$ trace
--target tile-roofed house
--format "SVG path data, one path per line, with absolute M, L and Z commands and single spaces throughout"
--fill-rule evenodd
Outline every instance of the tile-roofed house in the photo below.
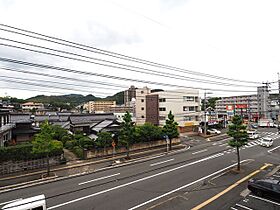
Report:
M 91 133 L 90 128 L 104 120 L 114 120 L 117 118 L 111 113 L 104 113 L 100 114 L 88 114 L 70 115 L 69 117 L 70 125 L 70 129 L 73 133 L 77 133 L 75 132 L 80 131 L 87 134 L 88 135 Z
M 12 144 L 17 144 L 29 141 L 31 141 L 33 137 L 40 129 L 36 128 L 32 125 L 33 121 L 30 114 L 16 113 L 11 113 L 11 122 L 15 125 L 12 130 Z

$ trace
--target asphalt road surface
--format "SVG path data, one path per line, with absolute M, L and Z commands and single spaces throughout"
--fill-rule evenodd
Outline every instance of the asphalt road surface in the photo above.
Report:
M 187 151 L 175 154 L 166 155 L 158 158 L 121 167 L 114 168 L 82 176 L 75 177 L 68 179 L 12 191 L 0 193 L 0 205 L 8 201 L 17 199 L 30 197 L 41 194 L 45 194 L 48 209 L 79 209 L 81 210 L 102 209 L 106 210 L 111 209 L 191 209 L 212 196 L 221 189 L 217 188 L 214 192 L 209 189 L 193 191 L 204 184 L 206 181 L 222 174 L 236 163 L 236 155 L 235 150 L 228 146 L 225 140 L 220 141 L 193 147 Z M 257 169 L 265 163 L 279 164 L 280 144 L 280 137 L 274 129 L 263 129 L 260 131 L 261 137 L 270 136 L 274 139 L 274 144 L 271 148 L 266 148 L 259 145 L 260 139 L 254 140 L 250 140 L 248 145 L 241 149 L 241 160 L 243 161 L 244 167 L 248 171 Z M 234 181 L 245 175 L 240 174 L 229 179 L 225 178 L 220 181 L 229 184 Z M 212 209 L 220 209 L 218 200 L 211 205 L 216 204 Z M 233 204 L 227 202 L 228 208 L 235 205 L 233 200 Z M 223 203 L 223 210 L 226 205 Z

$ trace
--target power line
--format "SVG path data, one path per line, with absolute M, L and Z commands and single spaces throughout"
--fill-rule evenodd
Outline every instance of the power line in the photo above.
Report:
M 206 89 L 212 91 L 216 91 L 235 92 L 256 92 L 254 91 L 234 90 L 219 89 L 209 88 L 203 88 L 186 86 L 170 84 L 158 82 L 154 82 L 146 80 L 134 79 L 121 77 L 110 75 L 103 74 L 90 72 L 81 71 L 72 69 L 54 66 L 42 64 L 33 63 L 29 62 L 1 57 L 0 56 L 0 61 L 5 62 L 7 62 L 21 65 L 30 66 L 38 68 L 51 69 L 59 71 L 68 72 L 79 74 L 94 76 L 96 76 L 106 78 L 119 80 L 136 82 L 149 84 L 153 84 L 163 86 L 173 87 L 180 88 L 188 88 L 202 90 Z
M 70 54 L 81 57 L 84 57 L 88 59 L 92 59 L 104 62 L 112 63 L 111 64 L 107 64 L 95 62 L 78 58 L 70 57 L 53 53 L 37 50 L 27 48 L 13 45 L 9 44 L 0 43 L 0 45 L 19 49 L 38 53 L 48 55 L 54 56 L 66 59 L 89 63 L 106 67 L 119 69 L 145 74 L 159 76 L 174 79 L 185 81 L 199 82 L 204 83 L 212 84 L 216 85 L 231 86 L 248 87 L 255 88 L 258 86 L 246 85 L 240 85 L 229 83 L 220 82 L 209 80 L 195 78 L 191 77 L 187 77 L 182 75 L 174 74 L 171 75 L 167 73 L 163 73 L 159 71 L 154 70 L 145 68 L 123 64 L 96 58 L 81 55 L 64 51 L 48 48 L 42 46 L 25 43 L 16 41 L 12 41 L 18 43 L 31 46 L 58 52 L 63 53 Z M 7 39 L 5 37 L 4 40 L 8 40 L 11 41 L 10 39 Z M 121 66 L 126 66 L 130 68 L 123 67 Z M 114 66 L 116 65 L 121 65 L 119 66 Z M 135 69 L 130 69 L 132 68 L 137 68 Z M 137 69 L 142 69 L 140 70 L 135 70 Z M 0 39 L 3 39 L 3 38 L 0 37 Z M 110 65 L 113 64 L 115 65 Z M 145 71 L 140 71 L 143 70 Z
M 8 30 L 10 29 L 0 28 L 0 30 L 2 30 L 11 33 L 19 34 L 20 35 L 29 37 L 62 45 L 87 51 L 104 55 L 109 56 L 120 59 L 126 60 L 156 67 L 168 69 L 174 71 L 175 71 L 192 74 L 199 76 L 201 76 L 213 78 L 221 80 L 225 80 L 245 83 L 260 84 L 260 82 L 242 80 L 223 77 L 204 73 L 185 69 L 171 66 L 150 61 L 129 56 L 118 53 L 113 52 L 104 50 L 94 47 L 74 42 L 59 38 L 46 35 L 28 30 L 19 28 L 4 24 L 0 24 L 0 26 L 12 29 L 17 31 L 16 31 Z M 30 34 L 36 34 L 34 35 L 41 36 L 41 37 L 37 37 Z M 29 34 L 26 34 L 19 32 L 18 31 L 21 31 Z M 55 41 L 53 40 L 58 40 L 59 42 Z M 43 37 L 47 37 L 45 38 L 41 38 Z

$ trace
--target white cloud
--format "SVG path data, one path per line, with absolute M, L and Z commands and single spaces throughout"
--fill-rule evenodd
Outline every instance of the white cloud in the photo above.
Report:
M 64 0 L 58 1 L 51 0 L 45 1 L 28 0 L 24 1 L 0 1 L 0 19 L 6 24 L 66 39 L 144 59 L 206 73 L 232 78 L 256 81 L 274 81 L 280 68 L 280 30 L 278 26 L 280 1 L 274 0 L 238 0 L 234 1 L 222 0 L 209 1 L 205 0 L 172 1 L 168 0 L 118 1 L 69 1 Z M 4 47 L 0 45 L 0 56 L 20 59 L 32 62 L 44 63 L 87 71 L 124 77 L 142 79 L 174 84 L 207 88 L 239 89 L 235 87 L 224 87 L 170 79 L 97 66 L 96 65 L 67 60 Z M 24 38 L 0 31 L 0 37 L 13 38 L 19 40 L 56 48 L 98 58 L 104 58 L 119 62 L 120 60 L 79 50 Z M 0 88 L 0 96 L 6 92 L 10 95 L 20 97 L 30 97 L 39 92 L 18 91 Z M 98 77 L 80 76 L 78 77 L 108 82 L 113 82 L 129 86 L 134 82 L 115 81 Z M 62 74 L 52 70 L 45 71 L 51 73 Z M 153 69 L 163 71 L 167 70 L 153 68 Z M 0 80 L 0 87 L 4 85 Z M 136 64 L 129 62 L 125 64 Z M 139 86 L 143 85 L 134 83 Z

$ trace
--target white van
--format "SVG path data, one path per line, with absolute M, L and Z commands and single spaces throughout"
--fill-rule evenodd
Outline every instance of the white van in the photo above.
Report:
M 268 137 L 263 137 L 265 138 L 261 139 L 260 145 L 262 146 L 269 147 L 273 145 L 273 142 L 272 138 Z
M 1 208 L 3 210 L 47 210 L 46 206 L 46 202 L 45 197 L 44 195 L 40 195 L 32 197 L 26 199 L 22 199 L 18 201 L 13 202 L 6 205 Z
M 247 132 L 249 140 L 250 139 L 255 139 L 259 138 L 259 135 L 256 130 L 248 130 Z

